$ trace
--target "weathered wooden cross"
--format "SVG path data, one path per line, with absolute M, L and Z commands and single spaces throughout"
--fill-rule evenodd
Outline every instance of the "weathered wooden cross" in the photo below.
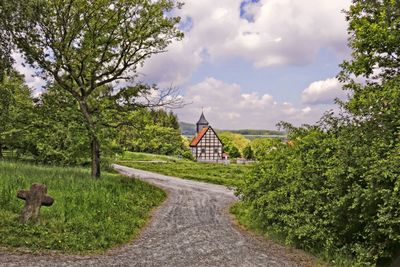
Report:
M 25 190 L 21 190 L 17 192 L 17 197 L 26 201 L 19 220 L 23 223 L 27 223 L 29 221 L 38 222 L 40 209 L 42 205 L 47 206 L 51 206 L 55 200 L 51 197 L 46 195 L 47 193 L 47 189 L 46 185 L 35 183 L 33 183 L 29 191 Z

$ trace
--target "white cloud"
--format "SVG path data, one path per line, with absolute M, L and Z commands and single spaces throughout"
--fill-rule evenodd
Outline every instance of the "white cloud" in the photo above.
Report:
M 37 76 L 34 69 L 25 63 L 24 59 L 22 58 L 21 54 L 17 53 L 13 53 L 12 56 L 15 60 L 14 67 L 20 74 L 24 75 L 25 82 L 28 86 L 29 87 L 34 90 L 34 95 L 36 96 L 41 93 L 41 89 L 46 83 L 43 79 Z
M 351 0 L 316 0 L 261 0 L 257 3 L 247 0 L 185 0 L 185 4 L 182 9 L 173 12 L 183 18 L 181 27 L 185 32 L 185 38 L 181 41 L 172 42 L 166 53 L 154 56 L 145 62 L 144 66 L 140 71 L 139 79 L 149 83 L 158 83 L 161 87 L 176 86 L 182 87 L 189 81 L 194 70 L 206 60 L 218 61 L 230 58 L 239 58 L 252 62 L 255 67 L 267 67 L 277 65 L 301 65 L 311 63 L 321 48 L 333 50 L 340 54 L 346 49 L 346 41 L 347 37 L 345 17 L 341 10 L 349 7 Z M 40 79 L 31 77 L 32 73 L 27 67 L 19 70 L 26 75 L 27 81 L 33 87 L 41 85 Z
M 262 6 L 263 5 L 259 2 L 254 2 L 250 0 L 246 0 L 242 2 L 241 3 L 241 9 L 242 7 L 241 14 L 242 12 L 241 17 L 245 19 L 250 22 L 254 22 L 255 18 L 259 13 L 260 10 Z
M 329 49 L 339 54 L 347 52 L 346 43 L 347 35 L 345 18 L 341 10 L 349 7 L 351 0 L 301 0 L 261 0 L 257 3 L 248 4 L 241 9 L 242 0 L 185 0 L 185 5 L 174 14 L 182 17 L 181 29 L 185 30 L 185 38 L 181 41 L 172 43 L 168 48 L 168 52 L 154 56 L 145 62 L 144 67 L 140 69 L 139 79 L 148 83 L 156 83 L 161 87 L 175 86 L 186 88 L 193 72 L 205 61 L 219 62 L 227 59 L 238 58 L 250 62 L 257 67 L 306 65 L 312 62 L 321 49 Z M 186 102 L 193 102 L 193 104 L 178 111 L 181 120 L 191 122 L 196 121 L 202 106 L 217 128 L 273 128 L 281 119 L 298 124 L 316 122 L 322 113 L 322 108 L 314 105 L 331 103 L 335 97 L 342 97 L 343 91 L 339 90 L 335 81 L 320 81 L 312 84 L 302 93 L 302 104 L 296 106 L 290 103 L 278 103 L 271 95 L 245 91 L 236 84 L 229 84 L 209 77 L 202 82 L 189 87 L 185 94 Z M 32 77 L 34 71 L 21 65 L 22 61 L 17 61 L 16 68 L 25 75 L 28 85 L 34 88 L 40 88 L 44 83 L 40 78 Z M 248 3 L 252 1 L 244 0 Z
M 342 84 L 335 78 L 330 78 L 328 79 L 314 82 L 309 85 L 302 93 L 301 99 L 303 104 L 317 105 L 320 104 L 333 104 L 335 99 L 337 98 L 341 99 L 345 99 L 347 95 L 346 91 L 342 90 Z
M 241 5 L 245 1 L 237 0 L 186 0 L 182 9 L 175 12 L 182 17 L 184 22 L 182 28 L 186 30 L 184 41 L 180 44 L 174 43 L 166 54 L 154 57 L 147 62 L 143 71 L 152 82 L 167 84 L 172 83 L 179 86 L 189 80 L 192 73 L 204 60 L 220 61 L 229 58 L 240 58 L 252 62 L 255 67 L 266 67 L 278 65 L 303 65 L 311 63 L 321 49 L 330 49 L 336 53 L 341 54 L 347 51 L 346 44 L 347 37 L 345 17 L 341 10 L 347 9 L 350 4 L 351 0 L 316 0 L 261 0 L 257 3 L 245 5 L 241 11 Z
M 161 87 L 180 86 L 185 83 L 190 79 L 193 70 L 199 66 L 202 61 L 201 53 L 202 53 L 201 48 L 192 47 L 187 43 L 190 41 L 185 39 L 180 42 L 175 42 L 168 47 L 168 52 L 154 56 L 145 62 L 144 66 L 139 73 L 139 80 L 149 83 L 156 83 Z
M 189 87 L 184 97 L 185 101 L 192 104 L 176 111 L 181 121 L 196 123 L 203 107 L 206 116 L 213 127 L 221 129 L 255 128 L 274 129 L 276 124 L 280 121 L 287 121 L 297 125 L 308 123 L 312 123 L 317 122 L 324 110 L 307 106 L 305 107 L 297 107 L 292 104 L 287 102 L 279 103 L 273 99 L 273 97 L 267 94 L 261 95 L 255 92 L 247 93 L 243 93 L 241 87 L 235 83 L 231 84 L 212 78 L 208 78 L 199 83 Z

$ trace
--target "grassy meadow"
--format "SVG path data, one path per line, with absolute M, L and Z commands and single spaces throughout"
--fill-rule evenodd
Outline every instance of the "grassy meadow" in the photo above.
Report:
M 242 165 L 234 164 L 226 165 L 222 164 L 204 163 L 195 162 L 188 160 L 165 156 L 161 156 L 143 153 L 126 152 L 118 158 L 116 163 L 130 167 L 177 177 L 194 180 L 230 186 L 237 186 L 241 184 L 246 176 L 250 173 L 252 166 L 248 165 Z M 164 163 L 156 162 L 157 163 L 151 162 L 153 160 L 161 160 L 165 161 Z
M 87 253 L 103 251 L 117 245 L 130 241 L 137 235 L 148 219 L 150 210 L 161 203 L 167 195 L 161 190 L 143 182 L 111 173 L 104 173 L 101 180 L 90 179 L 89 170 L 81 168 L 66 168 L 38 166 L 14 162 L 0 161 L 0 247 L 26 248 L 32 251 L 55 250 L 63 252 L 82 252 Z M 48 194 L 56 200 L 52 207 L 42 207 L 40 224 L 35 224 L 22 225 L 18 222 L 19 214 L 24 205 L 24 201 L 17 198 L 16 194 L 19 189 L 29 189 L 31 184 L 36 182 L 43 183 L 48 186 Z
M 133 152 L 125 151 L 124 153 L 120 155 L 116 155 L 115 160 L 120 161 L 128 161 L 126 162 L 133 161 L 163 161 L 172 162 L 184 160 L 180 158 L 171 156 L 154 154 L 138 152 Z

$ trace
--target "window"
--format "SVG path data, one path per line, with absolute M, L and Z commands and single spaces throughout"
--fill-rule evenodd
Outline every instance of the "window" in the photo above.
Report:
M 215 154 L 219 153 L 218 152 L 218 148 L 215 148 L 214 151 Z
M 206 152 L 205 148 L 202 148 L 201 151 L 201 153 L 205 153 Z

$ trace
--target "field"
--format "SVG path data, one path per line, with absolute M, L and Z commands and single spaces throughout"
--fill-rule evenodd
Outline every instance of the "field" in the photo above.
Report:
M 176 157 L 170 156 L 153 154 L 136 152 L 125 152 L 121 155 L 117 155 L 115 159 L 118 161 L 163 161 L 172 162 L 182 160 L 182 159 Z
M 126 166 L 144 170 L 182 178 L 201 181 L 230 186 L 238 186 L 243 182 L 244 177 L 248 175 L 251 169 L 251 165 L 244 165 L 230 164 L 230 165 L 206 163 L 200 163 L 187 160 L 164 156 L 155 155 L 142 153 L 135 153 L 129 152 L 120 157 L 119 158 L 116 163 Z M 157 162 L 156 163 L 150 162 L 153 160 L 163 160 L 163 163 Z
M 56 250 L 63 252 L 82 252 L 87 253 L 103 251 L 114 246 L 127 242 L 133 239 L 144 225 L 149 217 L 150 210 L 161 203 L 167 197 L 163 191 L 143 182 L 111 173 L 104 173 L 102 179 L 98 180 L 92 179 L 88 170 L 80 168 L 66 168 L 35 166 L 21 163 L 0 161 L 0 246 L 9 248 L 16 247 L 26 248 L 31 251 Z M 19 214 L 24 204 L 23 200 L 17 199 L 16 194 L 19 189 L 28 189 L 33 182 L 45 183 L 48 187 L 48 194 L 56 200 L 52 207 L 42 207 L 40 224 L 35 224 L 21 225 L 18 221 Z

